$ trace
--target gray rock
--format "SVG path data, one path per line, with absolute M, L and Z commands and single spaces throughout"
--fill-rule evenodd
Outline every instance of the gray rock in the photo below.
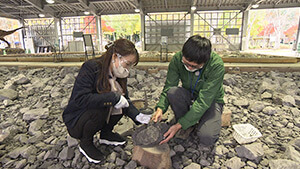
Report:
M 42 118 L 40 119 L 47 118 L 49 115 L 49 109 L 47 108 L 39 108 L 37 109 L 33 109 L 29 110 L 23 114 L 23 120 L 28 121 L 39 119 Z
M 220 145 L 216 147 L 216 155 L 221 156 L 222 156 L 226 155 L 229 151 L 224 145 Z
M 273 115 L 277 113 L 277 111 L 274 107 L 269 106 L 265 107 L 262 111 L 263 113 L 269 115 Z
M 257 168 L 257 165 L 251 161 L 247 161 L 247 165 L 253 168 Z
M 24 158 L 28 158 L 29 156 L 34 155 L 36 156 L 37 151 L 38 151 L 36 147 L 32 145 L 31 145 L 27 147 L 26 146 L 22 146 L 25 147 L 20 151 L 20 155 Z
M 235 79 L 235 75 L 230 74 L 226 74 L 224 75 L 224 79 L 223 83 L 228 86 L 233 86 L 237 83 Z
M 200 159 L 200 162 L 199 162 L 201 166 L 210 166 L 211 165 L 209 161 L 205 159 Z
M 13 83 L 18 85 L 22 84 L 26 84 L 30 82 L 30 80 L 23 74 L 19 74 L 19 75 L 11 79 L 12 82 L 13 80 Z
M 137 163 L 135 161 L 131 160 L 127 165 L 125 165 L 124 169 L 135 169 L 137 167 Z
M 246 107 L 250 104 L 249 103 L 247 99 L 239 99 L 241 98 L 237 99 L 233 101 L 233 105 L 238 106 Z
M 235 148 L 235 149 L 237 153 L 238 157 L 244 157 L 250 160 L 260 161 L 262 157 L 264 154 L 264 150 L 261 143 L 251 143 L 253 144 L 243 145 Z
M 13 100 L 15 100 L 18 96 L 18 92 L 14 91 L 16 90 L 8 89 L 0 89 L 0 101 L 2 101 L 6 99 Z
M 42 120 L 38 119 L 30 123 L 29 130 L 28 129 L 29 134 L 34 135 L 36 134 L 36 131 L 40 130 L 46 121 L 47 120 Z
M 72 147 L 78 145 L 78 143 L 77 139 L 73 138 L 69 135 L 68 134 L 67 139 L 68 147 Z
M 298 117 L 294 119 L 294 122 L 295 126 L 299 127 L 300 129 L 300 117 Z
M 125 165 L 126 162 L 123 160 L 117 157 L 115 163 L 117 166 L 121 166 Z
M 11 100 L 7 99 L 3 101 L 3 105 L 6 107 L 13 105 L 14 105 L 14 102 Z
M 300 137 L 299 137 L 295 139 L 290 142 L 289 143 L 286 149 L 285 153 L 286 157 L 290 159 L 299 163 L 300 163 Z
M 117 153 L 116 152 L 112 152 L 108 157 L 107 161 L 113 163 L 115 162 L 117 157 Z
M 300 163 L 295 162 L 290 160 L 284 159 L 277 159 L 275 160 L 270 160 L 269 163 L 270 169 L 300 169 Z
M 0 143 L 2 143 L 4 141 L 6 141 L 4 140 L 10 136 L 10 132 L 11 131 L 7 130 L 0 129 Z
M 18 158 L 22 151 L 28 147 L 29 146 L 22 146 L 24 147 L 19 147 L 8 153 L 8 156 L 13 159 L 14 159 Z
M 290 108 L 290 110 L 293 116 L 296 117 L 300 116 L 300 110 L 297 109 L 299 108 Z
M 241 161 L 241 159 L 237 157 L 234 157 L 230 159 L 225 162 L 225 166 L 229 168 L 230 169 L 239 169 L 245 166 L 245 163 Z
M 132 137 L 132 139 L 135 145 L 138 145 L 144 147 L 150 147 L 157 146 L 164 138 L 163 134 L 167 131 L 169 127 L 166 123 L 158 122 L 156 123 L 150 123 L 146 125 L 143 125 L 137 128 L 133 134 Z
M 254 112 L 257 113 L 261 111 L 265 108 L 265 104 L 264 103 L 259 101 L 255 101 L 255 102 L 250 103 L 249 109 Z
M 266 91 L 270 92 L 278 90 L 280 87 L 280 85 L 278 81 L 275 81 L 271 79 L 265 78 L 264 78 L 260 86 L 259 87 L 259 93 L 264 93 Z
M 60 107 L 61 109 L 65 109 L 68 104 L 69 100 L 69 98 L 63 98 L 62 103 L 61 101 Z
M 285 95 L 280 93 L 274 92 L 273 95 L 272 99 L 274 104 L 281 105 L 283 104 L 283 99 Z
M 2 88 L 5 89 L 9 89 L 16 90 L 17 87 L 16 86 L 13 81 L 9 81 L 5 83 L 7 84 Z
M 233 91 L 231 87 L 229 86 L 223 86 L 224 88 L 225 93 L 228 94 L 232 95 L 233 93 Z
M 174 145 L 174 150 L 177 154 L 177 152 L 181 153 L 185 151 L 185 148 L 181 145 L 176 145 L 175 147 Z
M 267 91 L 263 92 L 261 95 L 261 99 L 271 99 L 273 95 L 273 94 Z
M 52 149 L 48 151 L 47 152 L 44 157 L 44 160 L 51 159 L 53 159 L 57 157 L 58 153 L 55 149 Z
M 174 150 L 170 150 L 170 157 L 172 157 L 176 155 L 176 152 Z
M 296 105 L 294 97 L 293 97 L 290 95 L 285 95 L 282 101 L 282 103 L 283 105 L 292 107 Z
M 199 164 L 195 163 L 192 163 L 187 166 L 183 168 L 185 169 L 201 169 L 201 166 Z
M 143 81 L 145 77 L 143 75 L 137 74 L 136 77 L 137 82 L 139 83 L 143 82 Z
M 62 79 L 61 83 L 65 85 L 70 84 L 74 84 L 75 80 L 75 78 L 73 74 L 71 73 L 69 73 L 67 74 L 66 75 L 64 78 L 65 79 Z
M 16 166 L 15 167 L 16 169 L 20 169 L 24 167 L 26 165 L 27 161 L 26 159 L 21 159 L 23 160 L 19 161 L 15 164 Z
M 63 149 L 59 154 L 59 158 L 64 161 L 67 160 L 69 160 L 73 158 L 75 154 L 73 149 L 68 147 L 64 147 Z

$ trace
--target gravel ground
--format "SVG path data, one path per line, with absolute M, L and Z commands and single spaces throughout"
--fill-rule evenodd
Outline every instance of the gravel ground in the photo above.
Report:
M 237 74 L 225 74 L 224 82 L 225 94 L 225 106 L 224 111 L 232 113 L 231 126 L 222 128 L 220 138 L 214 147 L 207 147 L 198 144 L 199 139 L 192 135 L 187 139 L 174 138 L 170 142 L 172 165 L 174 169 L 218 168 L 227 169 L 225 168 L 238 169 L 268 168 L 277 169 L 281 168 L 292 169 L 300 169 L 300 72 L 287 73 L 269 72 L 241 72 Z M 94 140 L 97 147 L 107 155 L 107 159 L 100 164 L 89 164 L 86 158 L 82 156 L 78 150 L 78 142 L 68 135 L 61 116 L 70 96 L 78 68 L 63 68 L 59 69 L 51 68 L 27 69 L 19 69 L 15 67 L 0 67 L 0 167 L 5 168 L 24 168 L 28 169 L 39 168 L 124 168 L 128 169 L 137 168 L 144 168 L 131 159 L 133 144 L 131 140 L 132 131 L 136 128 L 131 120 L 124 116 L 114 130 L 127 137 L 127 143 L 123 146 L 105 146 L 98 143 L 99 134 L 96 135 Z M 144 90 L 146 93 L 149 107 L 153 108 L 157 102 L 166 77 L 166 70 L 152 69 L 152 73 L 144 70 L 131 70 L 129 80 L 129 91 L 131 99 L 145 99 Z M 232 125 L 240 123 L 250 123 L 262 133 L 262 137 L 253 142 L 246 144 L 239 144 L 232 136 L 233 131 Z M 164 115 L 164 119 L 170 122 L 173 117 L 170 108 Z

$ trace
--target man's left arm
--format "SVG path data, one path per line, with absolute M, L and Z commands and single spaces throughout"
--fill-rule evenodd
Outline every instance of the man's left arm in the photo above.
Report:
M 191 126 L 195 125 L 200 119 L 207 109 L 210 107 L 216 96 L 223 84 L 223 80 L 225 71 L 224 66 L 223 64 L 218 64 L 211 70 L 213 71 L 209 72 L 210 75 L 205 81 L 202 89 L 200 89 L 198 97 L 194 103 L 193 104 L 190 110 L 181 118 L 178 121 L 181 125 L 184 130 L 185 130 Z

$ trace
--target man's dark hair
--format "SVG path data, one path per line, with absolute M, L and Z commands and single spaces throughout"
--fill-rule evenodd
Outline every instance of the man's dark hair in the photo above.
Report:
M 192 36 L 187 40 L 183 46 L 182 51 L 183 56 L 189 61 L 192 62 L 199 63 L 197 64 L 205 63 L 209 60 L 211 52 L 211 44 L 210 40 L 204 37 L 198 36 L 200 35 L 196 35 Z

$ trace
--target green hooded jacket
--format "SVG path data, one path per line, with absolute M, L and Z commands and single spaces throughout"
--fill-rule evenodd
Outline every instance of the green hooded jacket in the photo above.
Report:
M 171 87 L 178 86 L 180 79 L 182 83 L 182 87 L 192 92 L 194 88 L 194 94 L 197 98 L 188 112 L 182 117 L 178 121 L 181 125 L 184 130 L 196 124 L 200 119 L 205 112 L 211 105 L 214 101 L 217 103 L 224 103 L 223 96 L 224 98 L 223 80 L 225 71 L 224 64 L 220 56 L 213 52 L 211 54 L 210 58 L 201 70 L 201 74 L 197 76 L 196 73 L 193 73 L 186 70 L 182 62 L 182 52 L 177 52 L 173 57 L 169 64 L 168 69 L 167 78 L 162 92 L 158 104 L 155 106 L 162 109 L 164 114 L 167 111 L 169 104 L 167 96 L 167 92 Z

